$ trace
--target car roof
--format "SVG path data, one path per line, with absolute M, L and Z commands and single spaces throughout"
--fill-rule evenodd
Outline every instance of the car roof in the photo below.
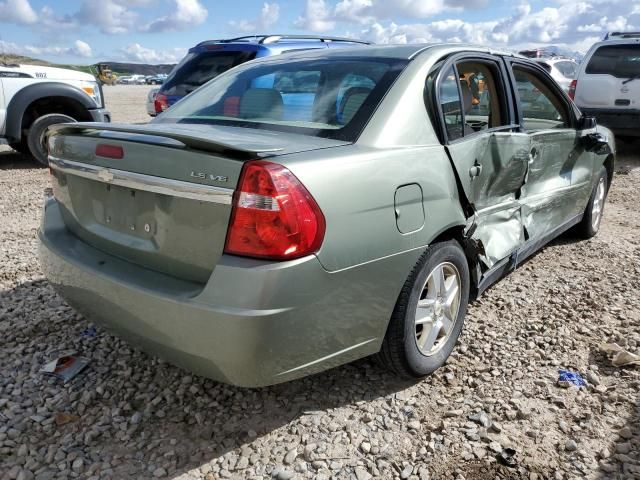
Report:
M 476 45 L 456 43 L 427 43 L 423 44 L 396 44 L 360 46 L 354 46 L 350 48 L 330 49 L 311 49 L 288 53 L 293 58 L 311 57 L 315 58 L 334 57 L 336 56 L 366 58 L 366 57 L 377 58 L 383 58 L 403 60 L 410 60 L 415 57 L 427 52 L 437 55 L 443 55 L 460 52 L 469 52 L 486 53 L 505 56 L 521 58 L 526 60 L 526 57 L 506 51 L 498 50 Z
M 265 48 L 277 52 L 289 52 L 293 55 L 300 54 L 294 50 L 300 50 L 307 54 L 334 56 L 337 50 L 340 55 L 364 57 L 395 58 L 408 60 L 427 50 L 435 53 L 447 51 L 451 53 L 457 51 L 461 52 L 470 51 L 516 57 L 526 59 L 526 57 L 509 51 L 505 51 L 472 44 L 456 43 L 392 44 L 380 45 L 360 40 L 340 37 L 293 35 L 255 35 L 229 39 L 207 40 L 195 45 L 190 51 L 204 50 L 213 46 L 224 47 L 224 50 L 232 50 L 237 46 L 239 50 Z M 316 41 L 325 44 L 350 45 L 350 48 L 331 49 L 317 48 Z

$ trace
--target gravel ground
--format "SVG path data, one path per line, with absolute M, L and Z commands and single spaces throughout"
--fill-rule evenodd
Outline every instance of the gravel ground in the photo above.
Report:
M 615 368 L 598 346 L 612 340 L 632 352 L 640 353 L 640 252 L 638 204 L 640 172 L 637 146 L 623 145 L 600 234 L 588 242 L 562 236 L 494 287 L 470 307 L 462 338 L 446 367 L 421 382 L 399 382 L 366 359 L 312 377 L 272 387 L 252 390 L 231 387 L 198 377 L 142 353 L 99 328 L 93 337 L 90 323 L 68 307 L 43 278 L 38 265 L 36 236 L 43 190 L 48 184 L 47 170 L 0 146 L 0 333 L 4 338 L 0 351 L 0 479 L 135 478 L 217 479 L 222 478 L 309 478 L 496 479 L 640 478 L 640 368 Z M 147 87 L 105 87 L 106 101 L 117 122 L 147 121 L 144 104 Z M 66 385 L 37 373 L 44 362 L 62 350 L 74 350 L 92 359 L 89 368 Z M 590 380 L 587 388 L 564 388 L 556 382 L 559 368 L 580 372 Z M 516 449 L 516 468 L 500 466 L 494 456 L 504 448 Z

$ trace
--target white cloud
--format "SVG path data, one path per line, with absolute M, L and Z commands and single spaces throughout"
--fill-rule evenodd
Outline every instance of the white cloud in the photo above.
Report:
M 259 18 L 253 21 L 246 20 L 230 21 L 229 26 L 234 29 L 243 32 L 256 32 L 259 30 L 263 31 L 268 29 L 275 24 L 276 24 L 279 18 L 280 8 L 278 3 L 267 3 L 265 2 L 261 10 Z
M 172 0 L 175 4 L 175 11 L 168 15 L 161 17 L 142 27 L 141 30 L 151 32 L 159 32 L 183 30 L 202 24 L 206 19 L 208 15 L 208 11 L 200 2 L 200 0 Z
M 92 57 L 92 50 L 91 46 L 87 43 L 83 41 L 79 40 L 76 40 L 74 44 L 74 49 L 76 54 L 81 57 L 88 58 Z
M 305 30 L 309 30 L 313 32 L 326 32 L 331 30 L 335 27 L 336 21 L 333 16 L 324 0 L 307 0 L 304 12 L 294 23 L 296 27 Z
M 85 42 L 77 39 L 72 46 L 65 47 L 50 45 L 45 46 L 23 45 L 19 45 L 15 43 L 0 40 L 0 52 L 5 53 L 10 53 L 27 56 L 76 56 L 90 59 L 93 55 L 91 46 Z
M 120 50 L 119 59 L 126 61 L 155 64 L 160 63 L 176 63 L 183 58 L 187 51 L 187 49 L 182 48 L 164 49 L 160 50 L 144 47 L 138 43 L 134 43 Z
M 79 12 L 74 15 L 75 20 L 81 25 L 88 24 L 98 26 L 102 33 L 113 35 L 127 33 L 135 28 L 138 23 L 138 14 L 130 10 L 127 6 L 126 2 L 119 0 L 85 0 L 82 4 Z
M 623 0 L 612 0 L 605 2 L 594 0 L 571 3 L 560 0 L 552 7 L 547 7 L 534 11 L 528 3 L 518 5 L 510 16 L 492 21 L 478 22 L 468 22 L 458 19 L 441 20 L 432 22 L 400 24 L 377 19 L 363 26 L 357 36 L 379 43 L 465 42 L 517 50 L 534 46 L 553 44 L 563 48 L 584 52 L 595 41 L 602 38 L 607 31 L 636 30 L 640 25 L 640 8 L 636 9 Z M 620 11 L 629 11 L 629 15 L 621 16 Z M 640 1 L 634 0 L 635 6 L 640 6 Z
M 33 9 L 28 0 L 8 0 L 4 1 L 0 1 L 0 23 L 15 23 L 25 25 L 29 25 L 34 24 L 38 21 L 38 17 L 36 13 Z
M 461 11 L 488 5 L 488 0 L 339 0 L 334 6 L 323 0 L 306 0 L 305 8 L 303 14 L 296 20 L 295 24 L 298 28 L 321 32 L 332 30 L 336 23 L 372 24 L 379 21 L 402 18 L 422 19 L 448 11 Z

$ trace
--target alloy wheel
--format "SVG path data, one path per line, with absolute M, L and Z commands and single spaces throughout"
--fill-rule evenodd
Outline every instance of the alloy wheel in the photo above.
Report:
M 430 356 L 439 351 L 446 342 L 453 329 L 460 305 L 461 291 L 461 280 L 459 270 L 451 263 L 445 262 L 436 266 L 430 273 L 422 290 L 416 311 L 415 320 L 415 334 L 417 346 L 423 355 Z
M 592 207 L 592 213 L 591 217 L 592 225 L 593 230 L 597 231 L 601 220 L 605 197 L 606 190 L 604 178 L 600 178 L 596 190 Z

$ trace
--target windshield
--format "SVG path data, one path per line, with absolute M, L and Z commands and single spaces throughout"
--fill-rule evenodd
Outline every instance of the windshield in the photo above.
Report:
M 625 44 L 623 45 L 616 45 L 602 46 L 596 50 L 589 61 L 586 70 L 586 74 L 607 74 L 612 75 L 618 78 L 629 78 L 640 74 L 640 44 Z
M 208 52 L 192 53 L 188 54 L 169 76 L 164 83 L 162 90 L 165 95 L 173 95 L 184 96 L 190 93 L 208 81 L 225 72 L 231 68 L 247 61 L 252 60 L 255 56 L 255 52 L 229 51 L 222 52 Z
M 221 76 L 175 105 L 158 118 L 159 123 L 198 123 L 278 130 L 350 141 L 355 140 L 392 83 L 406 64 L 404 60 L 343 57 L 293 60 L 285 56 L 262 62 L 252 62 Z

